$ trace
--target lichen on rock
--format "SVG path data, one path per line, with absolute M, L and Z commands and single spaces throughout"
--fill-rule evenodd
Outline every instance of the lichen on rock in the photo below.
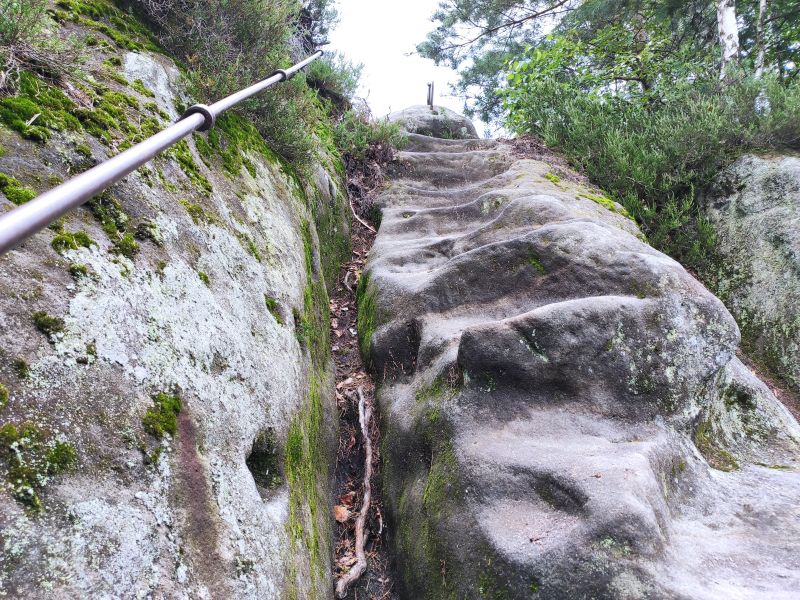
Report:
M 349 216 L 344 184 L 324 143 L 312 175 L 301 177 L 273 153 L 251 124 L 234 114 L 222 121 L 217 146 L 189 138 L 171 154 L 162 155 L 89 203 L 0 258 L 0 392 L 0 427 L 18 440 L 32 439 L 26 422 L 40 432 L 31 479 L 5 485 L 0 493 L 0 523 L 5 549 L 0 558 L 0 595 L 28 598 L 102 596 L 324 598 L 331 587 L 328 461 L 335 455 L 327 325 L 326 274 L 348 254 Z M 37 136 L 4 121 L 0 141 L 9 151 L 0 157 L 0 210 L 5 210 L 161 128 L 186 102 L 176 64 L 155 50 L 145 31 L 109 3 L 57 2 L 51 14 L 74 34 L 110 41 L 96 46 L 103 56 L 86 87 L 65 92 L 31 73 L 25 80 L 38 90 L 38 108 L 53 111 Z M 290 316 L 296 309 L 307 324 L 301 344 Z M 54 103 L 63 101 L 76 120 L 58 120 Z M 288 451 L 300 441 L 303 464 L 291 463 Z M 3 477 L 14 468 L 3 446 L 0 461 Z M 33 490 L 22 503 L 23 483 Z

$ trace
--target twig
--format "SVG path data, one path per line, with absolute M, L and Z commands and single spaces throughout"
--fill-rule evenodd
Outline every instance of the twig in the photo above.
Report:
M 356 521 L 355 529 L 356 543 L 355 541 L 356 562 L 350 570 L 339 579 L 336 586 L 336 596 L 341 599 L 346 597 L 349 586 L 363 574 L 367 566 L 367 562 L 364 550 L 366 536 L 365 525 L 371 502 L 372 450 L 371 439 L 369 433 L 369 425 L 372 413 L 372 407 L 365 402 L 362 386 L 357 389 L 359 400 L 359 418 L 365 449 L 364 495 L 360 511 Z
M 369 230 L 373 232 L 373 233 L 377 233 L 375 229 L 367 223 L 360 217 L 358 215 L 355 210 L 352 202 L 352 198 L 350 198 L 349 202 L 352 214 L 356 219 L 360 223 Z
M 353 293 L 353 289 L 352 288 L 349 284 L 349 278 L 352 273 L 352 272 L 348 270 L 345 275 L 343 282 L 344 287 L 352 294 Z

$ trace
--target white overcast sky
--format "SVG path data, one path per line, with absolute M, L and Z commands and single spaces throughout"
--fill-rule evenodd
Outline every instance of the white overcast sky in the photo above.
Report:
M 325 49 L 339 51 L 352 61 L 364 65 L 359 96 L 366 98 L 375 118 L 409 106 L 426 103 L 427 82 L 435 81 L 435 104 L 447 107 L 461 113 L 464 103 L 458 98 L 449 96 L 449 84 L 457 79 L 457 73 L 449 68 L 434 66 L 433 62 L 413 54 L 416 46 L 434 26 L 430 19 L 438 4 L 438 0 L 335 0 L 339 16 L 339 23 L 329 37 L 331 44 Z

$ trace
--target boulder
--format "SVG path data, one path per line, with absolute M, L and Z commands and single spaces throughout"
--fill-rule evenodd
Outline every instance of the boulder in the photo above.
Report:
M 397 122 L 404 131 L 438 138 L 453 139 L 475 139 L 479 137 L 472 122 L 463 116 L 445 107 L 417 105 L 390 114 L 387 118 L 390 122 Z
M 741 158 L 719 175 L 704 199 L 704 210 L 717 235 L 717 263 L 706 276 L 715 290 L 735 317 L 742 332 L 744 346 L 748 352 L 796 391 L 800 393 L 800 308 L 797 301 L 800 296 L 800 158 L 793 156 L 758 156 L 749 155 Z
M 359 293 L 361 345 L 380 384 L 377 394 L 383 421 L 384 495 L 399 572 L 401 598 L 668 599 L 791 598 L 800 585 L 800 518 L 800 426 L 769 390 L 736 357 L 740 331 L 726 307 L 677 262 L 648 246 L 623 208 L 557 165 L 518 156 L 511 146 L 496 141 L 442 140 L 410 133 L 408 147 L 391 167 L 392 181 L 377 200 L 383 217 Z

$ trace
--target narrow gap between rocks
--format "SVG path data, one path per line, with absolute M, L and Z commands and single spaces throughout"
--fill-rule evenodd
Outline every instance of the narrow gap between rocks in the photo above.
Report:
M 362 361 L 358 341 L 356 288 L 366 263 L 368 253 L 375 239 L 375 234 L 354 219 L 352 238 L 352 258 L 342 266 L 336 285 L 330 293 L 331 337 L 336 379 L 336 397 L 339 414 L 339 443 L 336 461 L 334 496 L 334 571 L 337 581 L 356 564 L 355 539 L 356 519 L 361 508 L 364 492 L 365 446 L 359 421 L 358 401 L 358 388 L 362 389 L 365 401 L 373 410 L 370 426 L 372 457 L 371 501 L 365 529 L 367 568 L 363 575 L 351 586 L 346 597 L 356 600 L 389 600 L 395 598 L 388 551 L 387 529 L 383 512 L 380 479 L 380 445 L 379 416 L 374 399 L 375 386 Z

